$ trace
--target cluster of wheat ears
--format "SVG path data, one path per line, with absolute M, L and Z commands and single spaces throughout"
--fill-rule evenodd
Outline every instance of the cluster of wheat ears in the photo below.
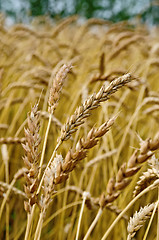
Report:
M 140 23 L 135 25 L 125 22 L 115 24 L 99 19 L 92 19 L 85 21 L 73 16 L 56 23 L 45 17 L 40 17 L 36 19 L 28 26 L 17 24 L 10 27 L 5 27 L 5 18 L 1 14 L 0 21 L 0 149 L 0 239 L 60 239 L 76 240 L 83 239 L 128 239 L 159 239 L 159 162 L 158 158 L 159 140 L 159 46 L 158 40 L 159 34 L 159 29 L 154 27 L 148 28 Z

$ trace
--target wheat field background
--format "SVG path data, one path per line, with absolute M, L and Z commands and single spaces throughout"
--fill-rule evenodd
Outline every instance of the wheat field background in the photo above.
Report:
M 73 16 L 56 23 L 44 17 L 36 18 L 31 25 L 16 24 L 11 27 L 5 27 L 5 20 L 1 16 L 0 27 L 0 142 L 1 146 L 0 163 L 0 239 L 76 239 L 159 239 L 158 227 L 159 221 L 157 206 L 159 198 L 158 187 L 159 165 L 158 161 L 159 133 L 159 31 L 157 27 L 150 28 L 140 23 L 135 25 L 125 22 L 113 23 L 98 19 L 92 19 L 82 22 L 77 16 Z M 46 177 L 39 193 L 38 189 L 43 172 Z M 49 170 L 45 170 L 51 156 L 53 156 Z M 41 167 L 40 160 L 43 152 L 44 159 Z M 129 208 L 119 215 L 134 199 Z M 29 160 L 29 150 L 34 155 Z M 34 163 L 35 154 L 38 144 L 38 152 Z M 29 216 L 33 212 L 29 227 Z M 32 119 L 30 127 L 27 119 Z M 28 149 L 26 144 L 32 139 Z M 28 164 L 22 159 L 26 156 Z M 30 165 L 34 167 L 32 174 Z M 36 142 L 31 137 L 36 136 Z M 29 129 L 27 133 L 23 129 Z

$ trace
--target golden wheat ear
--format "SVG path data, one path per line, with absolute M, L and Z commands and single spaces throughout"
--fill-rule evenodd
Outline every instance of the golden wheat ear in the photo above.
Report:
M 139 231 L 139 230 L 143 225 L 146 220 L 150 218 L 152 213 L 155 206 L 155 203 L 151 203 L 153 204 L 148 205 L 143 208 L 141 207 L 140 211 L 135 213 L 133 216 L 133 217 L 130 218 L 127 229 L 128 233 L 128 235 L 127 240 L 131 240 L 135 236 L 137 231 Z
M 85 122 L 85 118 L 88 118 L 90 115 L 92 110 L 98 108 L 100 105 L 100 103 L 105 101 L 109 99 L 111 96 L 113 94 L 119 89 L 128 83 L 132 80 L 131 74 L 129 73 L 128 73 L 116 79 L 110 83 L 107 87 L 104 84 L 101 88 L 97 93 L 95 93 L 90 97 L 85 100 L 84 103 L 75 110 L 74 114 L 69 117 L 64 125 L 61 130 L 61 135 L 58 139 L 58 143 L 59 142 L 65 141 L 71 137 L 71 134 L 77 131 L 77 127 L 81 125 Z
M 28 201 L 24 202 L 25 211 L 30 212 L 32 207 L 36 202 L 37 204 L 38 198 L 36 192 L 37 192 L 39 181 L 38 177 L 39 169 L 39 164 L 40 154 L 39 147 L 41 140 L 39 133 L 40 127 L 38 107 L 38 104 L 35 104 L 33 108 L 31 110 L 30 114 L 28 114 L 28 128 L 24 130 L 26 139 L 25 144 L 22 144 L 26 154 L 23 158 L 24 162 L 25 165 L 29 172 L 25 174 L 26 181 L 26 185 L 24 187 L 26 195 L 27 195 Z

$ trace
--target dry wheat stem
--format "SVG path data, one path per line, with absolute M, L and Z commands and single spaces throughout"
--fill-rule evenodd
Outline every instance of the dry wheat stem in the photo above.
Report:
M 74 206 L 82 204 L 82 203 L 81 199 L 80 201 L 73 202 L 65 206 L 61 209 L 58 210 L 48 218 L 47 219 L 43 224 L 43 228 L 44 227 L 52 220 L 58 215 L 67 209 Z
M 76 15 L 72 16 L 70 16 L 70 17 L 65 19 L 55 27 L 55 28 L 51 34 L 51 36 L 52 38 L 57 37 L 57 36 L 63 28 L 70 24 L 71 23 L 77 20 L 78 16 Z
M 92 231 L 96 225 L 99 219 L 103 212 L 103 209 L 101 208 L 99 208 L 98 212 L 95 218 L 89 228 L 86 234 L 83 239 L 83 240 L 87 240 L 90 235 Z
M 35 233 L 34 240 L 39 240 L 41 235 L 43 220 L 44 216 L 44 212 L 41 212 L 40 215 L 39 219 Z
M 36 84 L 25 82 L 27 83 L 23 82 L 25 83 L 11 83 L 7 88 L 6 87 L 2 93 L 1 92 L 2 97 L 6 95 L 8 91 L 14 88 L 22 88 L 29 89 L 31 88 L 42 91 L 43 89 L 43 87 L 38 84 Z
M 6 144 L 3 144 L 1 148 L 2 155 L 2 159 L 4 163 L 5 167 L 5 180 L 8 185 L 9 183 L 9 156 L 7 146 Z M 9 213 L 10 209 L 9 211 L 9 204 L 10 203 L 6 202 L 6 240 L 9 240 L 9 215 L 10 217 Z
M 6 123 L 2 124 L 1 122 L 0 127 L 0 129 L 8 129 L 8 124 L 4 124 Z
M 39 169 L 38 178 L 40 179 L 41 172 L 41 168 L 43 164 L 45 153 L 47 141 L 50 128 L 51 124 L 52 115 L 50 112 L 49 117 L 49 119 L 45 135 L 43 146 L 41 156 L 39 167 L 41 167 Z
M 58 120 L 60 119 L 58 119 L 53 115 L 52 114 L 52 119 L 51 119 L 53 123 L 55 123 L 57 127 L 62 128 L 62 123 Z M 49 119 L 50 115 L 48 112 L 44 111 L 39 111 L 41 117 L 43 117 L 45 119 Z
M 87 198 L 88 197 L 86 196 L 90 194 L 86 192 L 83 192 L 82 197 L 83 195 L 83 199 L 80 213 L 79 218 L 77 229 L 76 235 L 76 239 L 74 240 L 78 240 L 79 238 L 80 227 L 81 225 L 82 217 L 84 209 L 85 202 Z

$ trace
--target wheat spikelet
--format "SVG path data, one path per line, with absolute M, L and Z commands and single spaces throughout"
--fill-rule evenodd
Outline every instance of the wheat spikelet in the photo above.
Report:
M 95 94 L 95 93 L 89 98 L 85 100 L 85 101 L 81 106 L 77 108 L 73 115 L 71 117 L 67 119 L 66 123 L 63 127 L 61 131 L 61 136 L 59 137 L 58 141 L 64 141 L 70 138 L 71 134 L 78 130 L 77 129 L 76 127 L 79 126 L 84 123 L 84 119 L 90 116 L 90 111 L 94 109 L 99 107 L 100 103 L 109 99 L 110 96 L 123 86 L 132 80 L 132 78 L 130 74 L 128 73 L 116 79 L 110 83 L 107 87 L 103 85 L 99 91 L 99 92 Z
M 39 181 L 38 177 L 39 169 L 39 155 L 40 157 L 39 148 L 38 150 L 41 139 L 40 138 L 39 131 L 40 127 L 39 122 L 38 103 L 31 109 L 30 117 L 28 114 L 28 129 L 25 129 L 25 134 L 26 140 L 25 144 L 22 144 L 23 147 L 26 153 L 26 154 L 23 158 L 25 164 L 28 170 L 28 174 L 25 174 L 26 179 L 25 192 L 29 200 L 24 202 L 24 206 L 26 211 L 29 212 L 31 211 L 31 207 L 37 202 L 37 197 L 36 193 Z
M 141 208 L 139 212 L 137 212 L 132 216 L 134 217 L 131 217 L 127 227 L 128 235 L 127 240 L 131 240 L 135 235 L 138 230 L 142 227 L 145 221 L 149 218 L 150 218 L 151 215 L 155 206 L 155 203 L 151 203 L 153 204 L 148 205 L 143 208 Z
M 137 195 L 144 189 L 149 185 L 155 180 L 157 179 L 156 171 L 153 170 L 155 169 L 148 169 L 147 171 L 142 173 L 142 176 L 140 176 L 140 180 L 136 183 L 135 189 L 133 193 L 133 197 L 135 197 Z
M 50 94 L 48 102 L 49 106 L 48 112 L 53 113 L 56 108 L 60 97 L 60 93 L 62 89 L 62 87 L 67 76 L 67 74 L 70 70 L 71 69 L 71 65 L 66 65 L 64 64 L 57 73 L 55 77 L 55 80 L 53 81 L 53 85 L 50 90 Z
M 158 159 L 153 155 L 151 159 L 148 161 L 149 165 L 151 168 L 148 168 L 147 171 L 143 172 L 141 176 L 140 175 L 140 179 L 137 183 L 133 192 L 133 197 L 135 197 L 137 195 L 144 189 L 149 185 L 155 180 L 159 177 L 159 166 Z
M 98 138 L 102 137 L 110 128 L 113 124 L 115 119 L 113 118 L 108 121 L 100 126 L 98 129 L 92 128 L 87 135 L 86 139 L 82 138 L 79 141 L 76 146 L 76 148 L 77 149 L 73 150 L 70 149 L 67 154 L 62 165 L 62 169 L 64 173 L 67 173 L 73 170 L 77 163 L 86 157 L 88 149 L 92 148 L 93 147 L 97 144 L 98 140 Z

